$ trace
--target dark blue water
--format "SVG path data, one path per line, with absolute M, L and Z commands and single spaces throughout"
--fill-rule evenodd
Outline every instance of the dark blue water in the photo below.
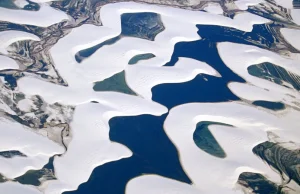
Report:
M 142 13 L 125 13 L 121 15 L 121 22 L 122 30 L 119 36 L 109 39 L 99 44 L 89 48 L 79 51 L 75 56 L 75 58 L 78 63 L 94 54 L 96 51 L 104 46 L 113 44 L 120 40 L 123 37 L 134 37 L 153 41 L 155 39 L 156 35 L 163 31 L 165 29 L 162 22 L 159 14 L 155 13 L 148 12 L 144 12 Z
M 228 69 L 219 56 L 217 52 L 216 44 L 208 40 L 200 40 L 192 42 L 181 42 L 176 44 L 171 60 L 166 66 L 172 66 L 178 61 L 178 57 L 186 57 L 195 59 L 201 61 L 205 62 L 210 65 L 222 75 L 222 78 L 206 75 L 200 75 L 196 76 L 193 80 L 186 82 L 182 83 L 162 84 L 156 86 L 152 88 L 153 100 L 162 104 L 169 108 L 182 104 L 192 102 L 217 102 L 226 101 L 239 100 L 227 87 L 227 83 L 231 81 L 244 82 L 244 80 L 235 74 L 229 69 Z
M 253 45 L 266 49 L 276 46 L 275 42 L 276 43 L 279 43 L 279 39 L 277 37 L 273 36 L 272 32 L 270 29 L 274 28 L 278 24 L 271 23 L 269 24 L 253 25 L 253 30 L 250 32 L 246 32 L 232 28 L 219 26 L 207 25 L 197 25 L 198 30 L 199 28 L 198 34 L 204 39 L 211 40 L 209 41 L 216 42 L 229 42 L 240 43 L 249 45 Z
M 278 110 L 282 110 L 286 108 L 285 106 L 286 105 L 280 102 L 275 102 L 265 101 L 259 100 L 261 101 L 255 101 L 251 104 L 258 106 L 263 107 L 268 109 L 277 111 Z
M 189 179 L 184 172 L 179 162 L 177 150 L 168 138 L 163 129 L 163 123 L 167 115 L 159 116 L 143 115 L 131 117 L 117 117 L 110 120 L 110 140 L 126 145 L 133 153 L 132 157 L 108 163 L 95 168 L 89 180 L 85 183 L 81 184 L 77 191 L 69 192 L 65 192 L 65 194 L 97 194 L 101 193 L 116 194 L 121 194 L 125 193 L 125 187 L 128 181 L 143 174 L 153 173 L 188 183 L 191 183 Z M 218 54 L 216 46 L 217 41 L 207 37 L 201 40 L 192 42 L 180 42 L 175 45 L 174 52 L 170 61 L 166 66 L 171 66 L 175 64 L 179 57 L 186 57 L 191 58 L 208 63 L 222 75 L 222 78 L 215 77 L 207 75 L 199 75 L 192 80 L 184 83 L 163 84 L 156 86 L 152 89 L 153 96 L 153 100 L 169 108 L 182 104 L 192 102 L 219 102 L 240 100 L 227 87 L 227 83 L 231 81 L 244 82 L 244 80 L 235 74 L 223 63 Z M 235 42 L 242 42 L 236 39 Z M 214 30 L 210 28 L 205 30 Z
M 96 52 L 96 51 L 104 46 L 109 45 L 111 45 L 115 43 L 121 39 L 121 36 L 116 36 L 116 37 L 109 39 L 101 43 L 89 48 L 82 50 L 77 53 L 76 52 L 75 59 L 78 63 L 80 63 L 85 59 L 89 57 Z
M 93 172 L 88 182 L 81 185 L 76 192 L 65 192 L 68 193 L 123 193 L 128 180 L 143 174 L 159 174 L 163 176 L 179 180 L 184 182 L 191 183 L 189 179 L 185 174 L 182 169 L 179 162 L 176 148 L 174 146 L 170 141 L 162 128 L 166 115 L 160 116 L 160 117 L 149 115 L 139 115 L 141 116 L 123 117 L 116 117 L 110 120 L 110 140 L 121 143 L 125 145 L 133 152 L 133 156 L 129 158 L 105 164 L 105 165 L 97 167 Z
M 168 138 L 163 129 L 163 123 L 167 114 L 159 117 L 148 115 L 142 115 L 130 117 L 117 117 L 110 120 L 110 140 L 121 143 L 127 146 L 133 153 L 132 157 L 113 162 L 111 162 L 95 168 L 89 180 L 85 183 L 81 185 L 77 191 L 69 192 L 65 192 L 65 194 L 84 194 L 97 193 L 124 194 L 126 183 L 133 178 L 145 174 L 152 173 L 179 180 L 187 183 L 191 183 L 189 179 L 184 172 L 179 162 L 177 150 Z M 240 81 L 244 81 L 230 71 L 221 61 L 216 52 L 215 46 L 208 42 L 204 40 L 187 43 L 178 43 L 175 47 L 175 51 L 169 64 L 170 65 L 180 57 L 189 57 L 204 61 L 210 64 L 223 75 L 223 79 L 205 75 L 200 75 L 191 81 L 183 83 L 171 84 L 162 84 L 153 88 L 153 100 L 154 100 L 170 108 L 180 104 L 191 102 L 218 102 L 222 101 L 239 100 L 230 91 L 226 86 L 227 82 L 231 80 Z

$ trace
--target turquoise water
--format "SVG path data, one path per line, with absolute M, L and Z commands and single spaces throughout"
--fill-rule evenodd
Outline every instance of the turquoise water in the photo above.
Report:
M 210 131 L 209 129 L 209 125 L 216 125 L 231 126 L 223 123 L 214 122 L 204 121 L 199 123 L 198 123 L 195 130 L 193 134 L 193 139 L 196 145 L 202 150 L 209 154 L 219 158 L 226 158 L 226 154 L 225 152 L 219 144 L 218 142 Z
M 3 7 L 11 9 L 20 9 L 10 0 L 0 0 L 0 7 Z
M 125 72 L 123 71 L 121 72 L 116 74 L 102 81 L 96 82 L 93 88 L 95 92 L 96 91 L 111 91 L 123 93 L 127 94 L 136 95 L 136 93 L 126 84 L 125 77 Z
M 137 64 L 139 61 L 144 60 L 150 59 L 155 57 L 155 55 L 151 53 L 146 53 L 144 54 L 140 54 L 133 57 L 129 60 L 128 64 L 131 65 Z

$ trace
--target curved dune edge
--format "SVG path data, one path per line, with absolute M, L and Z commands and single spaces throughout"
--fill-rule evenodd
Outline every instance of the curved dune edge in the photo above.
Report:
M 129 86 L 142 96 L 147 99 L 151 99 L 152 97 L 151 89 L 155 86 L 159 84 L 166 83 L 180 83 L 192 80 L 194 78 L 199 74 L 206 74 L 220 77 L 219 73 L 207 64 L 193 59 L 180 57 L 177 63 L 172 67 L 158 67 L 144 66 L 146 67 L 140 66 L 128 66 L 126 69 L 126 80 Z M 138 82 L 135 80 L 139 80 Z
M 296 24 L 300 25 L 300 10 L 298 9 L 292 9 L 291 11 L 291 15 L 293 19 L 293 20 Z
M 228 84 L 228 88 L 236 95 L 240 98 L 243 99 L 253 102 L 257 100 L 269 101 L 274 102 L 282 102 L 286 104 L 291 106 L 295 106 L 294 102 L 293 104 L 294 98 L 284 95 L 286 94 L 278 93 L 273 91 L 269 91 L 259 87 L 257 87 L 253 85 L 245 83 L 232 82 Z
M 247 10 L 249 6 L 253 6 L 259 4 L 259 3 L 263 3 L 265 1 L 263 0 L 238 0 L 234 2 L 237 7 L 241 10 Z
M 55 9 L 46 4 L 41 4 L 41 8 L 37 11 L 17 10 L 8 9 L 0 7 L 0 20 L 19 24 L 25 24 L 43 27 L 47 27 L 60 22 L 64 20 L 69 20 L 70 18 L 67 14 L 61 11 Z
M 238 44 L 234 43 L 224 42 L 217 45 L 219 54 L 224 63 L 234 72 L 246 80 L 249 84 L 245 84 L 239 83 L 229 83 L 228 85 L 232 92 L 241 98 L 253 101 L 262 99 L 273 101 L 280 101 L 294 107 L 299 108 L 300 96 L 299 92 L 295 90 L 279 85 L 270 81 L 266 80 L 253 76 L 248 73 L 247 68 L 252 65 L 259 64 L 265 62 L 269 62 L 284 68 L 288 71 L 292 72 L 300 76 L 300 65 L 299 61 L 291 59 L 285 58 L 275 53 L 253 46 Z M 248 85 L 251 84 L 255 86 L 255 87 Z
M 8 57 L 1 55 L 0 56 L 0 70 L 7 69 L 18 69 L 19 67 L 19 65 L 12 59 Z
M 164 124 L 164 128 L 167 134 L 177 148 L 180 154 L 180 160 L 184 169 L 194 184 L 195 187 L 204 191 L 204 193 L 234 193 L 235 184 L 240 173 L 245 172 L 257 172 L 264 175 L 273 181 L 279 183 L 280 179 L 278 174 L 274 172 L 271 168 L 259 159 L 252 153 L 252 149 L 255 145 L 268 140 L 267 132 L 273 132 L 281 137 L 295 142 L 299 142 L 299 130 L 300 124 L 296 121 L 299 112 L 292 109 L 287 110 L 278 116 L 259 110 L 244 103 L 232 102 L 227 102 L 223 103 L 193 103 L 181 105 L 176 107 L 171 110 Z M 216 125 L 208 126 L 211 132 L 227 154 L 226 158 L 220 159 L 208 154 L 197 147 L 192 138 L 196 125 L 202 121 L 212 121 L 232 125 L 235 127 Z
M 0 32 L 0 53 L 5 54 L 7 54 L 7 52 L 6 48 L 11 44 L 15 42 L 25 40 L 29 40 L 40 41 L 39 37 L 33 34 L 21 31 L 14 30 L 10 30 L 8 31 L 4 31 Z M 1 57 L 0 59 L 2 63 L 8 62 L 6 61 L 2 61 L 5 59 Z M 12 63 L 11 61 L 10 63 Z
M 33 170 L 40 169 L 47 163 L 50 157 L 56 154 L 60 154 L 64 152 L 64 148 L 61 146 L 53 142 L 47 138 L 37 134 L 29 128 L 25 127 L 18 123 L 5 119 L 0 119 L 0 126 L 1 130 L 0 143 L 1 148 L 0 151 L 14 150 L 18 150 L 27 156 L 27 157 L 14 156 L 13 158 L 8 158 L 0 157 L 0 170 L 1 174 L 7 178 L 15 178 L 21 176 L 29 170 Z
M 0 20 L 5 21 L 12 22 L 10 23 L 24 24 L 33 25 L 43 27 L 47 27 L 60 22 L 64 20 L 69 20 L 70 18 L 67 14 L 59 10 L 57 10 L 53 8 L 46 4 L 41 4 L 39 10 L 37 11 L 18 10 L 14 10 L 0 7 Z
M 300 30 L 284 28 L 281 28 L 280 31 L 284 38 L 295 48 L 299 51 L 300 51 Z
M 207 7 L 204 8 L 204 10 L 210 13 L 215 14 L 223 14 L 223 10 L 221 6 L 219 5 L 221 4 L 215 3 L 209 3 Z
M 188 184 L 184 183 L 174 180 L 156 175 L 144 175 L 137 177 L 129 181 L 126 186 L 126 194 L 141 194 L 139 193 L 148 194 L 162 194 L 166 193 L 171 194 L 176 194 L 180 193 L 189 194 L 199 194 L 200 190 Z
M 41 194 L 41 192 L 33 187 L 32 186 L 24 185 L 14 182 L 5 182 L 0 184 L 0 191 L 4 193 L 15 194 L 22 194 L 20 193 L 27 194 Z

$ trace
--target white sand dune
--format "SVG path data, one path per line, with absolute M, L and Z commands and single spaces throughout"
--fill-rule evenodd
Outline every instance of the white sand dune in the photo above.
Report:
M 189 194 L 197 194 L 202 193 L 197 189 L 188 184 L 184 183 L 174 180 L 155 175 L 142 175 L 144 176 L 137 177 L 129 181 L 126 187 L 126 194 L 142 194 L 140 193 L 147 194 L 176 194 L 180 193 Z
M 295 48 L 299 51 L 300 51 L 300 30 L 284 28 L 281 28 L 280 31 L 284 38 Z
M 6 48 L 11 44 L 15 42 L 25 40 L 29 40 L 40 41 L 39 37 L 33 34 L 21 31 L 14 30 L 10 30 L 8 31 L 4 31 L 0 32 L 0 53 L 7 54 L 7 52 Z M 1 58 L 1 62 L 2 60 L 4 58 Z M 1 15 L 1 10 L 0 13 Z M 1 17 L 0 19 L 1 21 Z
M 178 149 L 181 163 L 183 168 L 197 188 L 204 191 L 203 193 L 241 193 L 234 190 L 235 184 L 240 173 L 245 172 L 259 172 L 266 176 L 271 180 L 276 182 L 280 182 L 279 175 L 252 153 L 252 149 L 255 145 L 268 140 L 266 131 L 279 132 L 281 136 L 299 143 L 299 130 L 300 124 L 294 121 L 295 117 L 290 115 L 299 115 L 299 112 L 292 110 L 288 113 L 282 114 L 279 116 L 262 111 L 243 103 L 231 102 L 225 103 L 193 103 L 181 105 L 176 107 L 171 110 L 164 124 L 164 129 L 169 137 Z M 215 121 L 235 126 L 233 127 L 214 125 L 209 126 L 209 129 L 220 145 L 226 153 L 226 158 L 221 159 L 208 154 L 197 147 L 193 140 L 193 134 L 196 128 L 197 123 L 203 121 Z
M 255 100 L 259 100 L 262 96 L 259 95 L 262 94 L 265 96 L 269 96 L 269 100 L 274 101 L 274 99 L 279 100 L 295 107 L 299 107 L 299 104 L 294 102 L 300 102 L 300 95 L 298 91 L 277 84 L 270 81 L 266 80 L 250 75 L 247 70 L 249 66 L 266 62 L 272 63 L 278 66 L 285 68 L 286 70 L 298 75 L 300 75 L 300 65 L 299 61 L 283 57 L 278 54 L 253 46 L 239 44 L 233 43 L 226 42 L 218 44 L 218 51 L 221 58 L 226 65 L 234 72 L 243 78 L 249 83 L 257 87 L 256 91 L 259 90 L 264 91 L 259 93 L 254 92 L 253 87 L 250 88 L 249 86 L 241 84 L 229 84 L 229 88 L 233 91 L 232 92 L 244 99 Z M 252 90 L 247 92 L 248 89 Z
M 0 140 L 0 151 L 4 151 L 17 150 L 26 155 L 28 157 L 22 157 L 16 156 L 12 158 L 8 158 L 0 157 L 0 170 L 1 174 L 8 178 L 15 178 L 22 175 L 29 170 L 33 170 L 40 169 L 47 163 L 50 157 L 56 154 L 64 153 L 64 148 L 45 137 L 37 134 L 30 129 L 16 122 L 4 119 L 1 119 L 0 122 L 1 133 Z
M 269 91 L 265 89 L 249 84 L 245 83 L 232 82 L 228 84 L 229 89 L 236 95 L 240 98 L 248 100 L 253 102 L 254 101 L 261 100 L 265 101 L 278 102 L 282 102 L 288 105 L 292 106 L 296 106 L 295 102 L 294 104 L 295 98 L 291 97 L 291 96 L 280 93 L 273 91 Z
M 13 182 L 5 182 L 0 184 L 0 191 L 4 194 L 41 194 L 41 192 L 33 187 L 32 186 L 24 185 L 19 183 Z
M 176 63 L 174 67 L 157 67 L 145 66 L 145 67 L 137 65 L 138 66 L 128 66 L 126 69 L 126 80 L 129 86 L 135 90 L 140 95 L 147 99 L 151 99 L 152 97 L 151 88 L 159 84 L 166 83 L 180 83 L 185 82 L 191 80 L 197 76 L 195 75 L 201 74 L 205 74 L 217 76 L 220 76 L 216 70 L 215 70 L 207 64 L 193 59 L 187 58 L 179 58 L 178 62 Z M 138 82 L 135 80 L 139 80 Z
M 18 69 L 19 67 L 19 65 L 12 59 L 6 56 L 0 55 L 0 70 L 9 69 Z
M 293 19 L 293 20 L 296 24 L 300 25 L 300 10 L 298 9 L 292 9 L 291 11 L 291 15 Z
M 259 3 L 263 3 L 265 1 L 263 0 L 238 0 L 234 2 L 237 7 L 241 10 L 247 10 L 249 6 L 253 6 L 259 4 Z
M 204 10 L 210 13 L 215 14 L 223 14 L 223 10 L 221 6 L 219 5 L 221 4 L 215 3 L 209 3 L 208 6 L 205 7 Z
M 39 10 L 37 11 L 19 10 L 9 9 L 1 7 L 0 8 L 0 20 L 19 24 L 25 24 L 38 26 L 43 27 L 47 27 L 56 23 L 58 23 L 64 20 L 68 20 L 70 19 L 68 15 L 61 11 L 55 9 L 46 4 L 41 4 Z
M 281 6 L 285 8 L 292 9 L 293 7 L 293 0 L 275 0 L 276 3 Z

